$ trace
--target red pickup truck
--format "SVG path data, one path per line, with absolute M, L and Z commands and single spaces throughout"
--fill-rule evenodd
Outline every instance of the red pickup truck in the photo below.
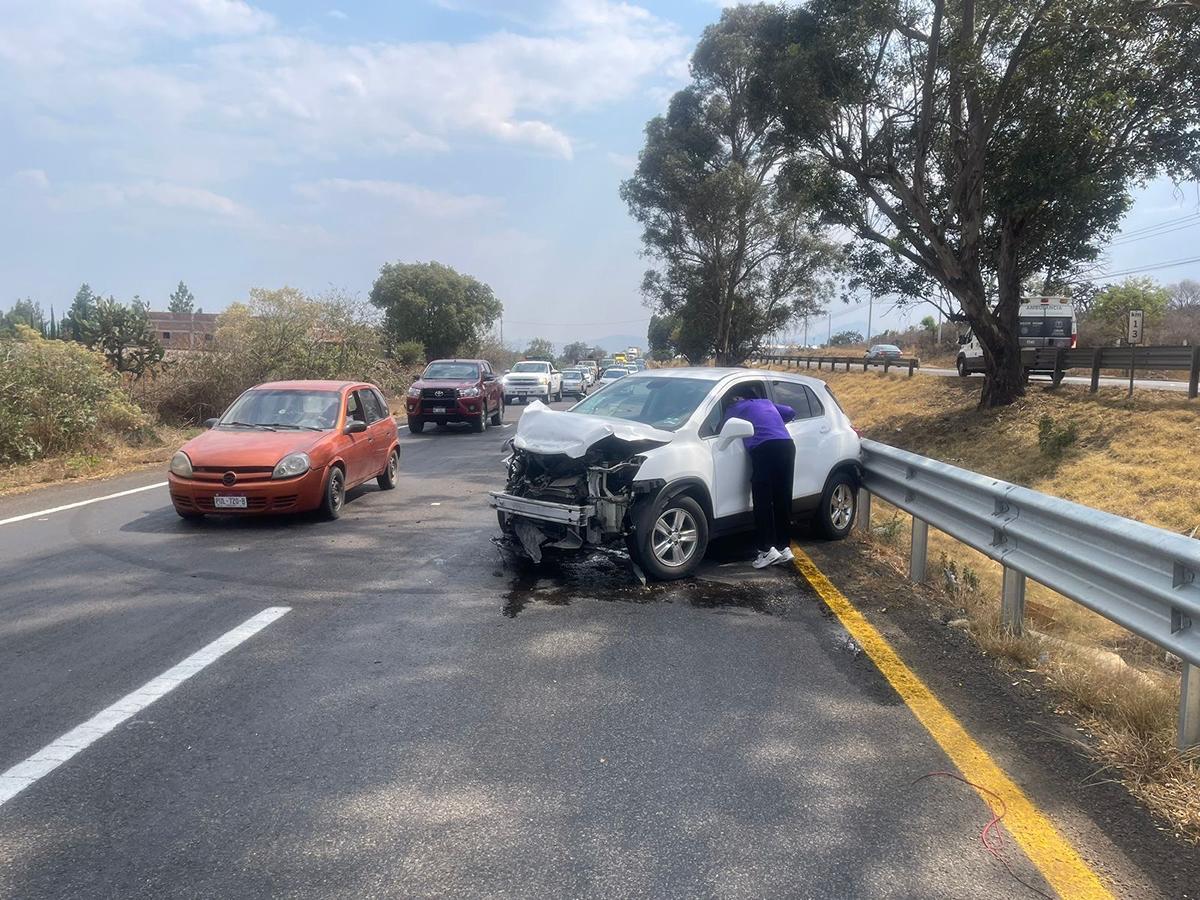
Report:
M 408 390 L 406 404 L 409 431 L 415 434 L 421 433 L 427 421 L 442 425 L 449 423 L 469 423 L 474 431 L 481 432 L 490 424 L 499 426 L 503 422 L 505 410 L 501 383 L 486 360 L 472 359 L 445 359 L 430 362 L 421 376 Z

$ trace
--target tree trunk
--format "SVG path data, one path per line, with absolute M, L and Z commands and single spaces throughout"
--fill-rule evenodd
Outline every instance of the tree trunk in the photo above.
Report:
M 1000 246 L 998 251 L 997 266 L 998 301 L 993 313 L 988 315 L 986 325 L 976 331 L 985 356 L 985 382 L 980 401 L 980 408 L 992 408 L 1011 404 L 1025 394 L 1026 374 L 1022 363 L 1019 339 L 1020 278 L 1017 268 L 1017 251 L 1021 229 L 1020 224 L 1006 216 L 1002 222 Z

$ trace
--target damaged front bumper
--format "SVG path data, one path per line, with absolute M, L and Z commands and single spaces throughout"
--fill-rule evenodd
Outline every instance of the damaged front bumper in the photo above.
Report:
M 490 504 L 500 512 L 516 516 L 552 523 L 578 527 L 585 526 L 595 512 L 595 507 L 591 505 L 583 505 L 579 506 L 527 498 L 501 492 L 489 492 Z

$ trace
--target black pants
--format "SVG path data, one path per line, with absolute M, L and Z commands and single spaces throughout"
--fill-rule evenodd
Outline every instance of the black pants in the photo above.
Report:
M 787 439 L 771 439 L 749 450 L 751 465 L 751 484 L 757 548 L 762 552 L 774 547 L 781 550 L 789 546 L 795 454 L 795 442 Z

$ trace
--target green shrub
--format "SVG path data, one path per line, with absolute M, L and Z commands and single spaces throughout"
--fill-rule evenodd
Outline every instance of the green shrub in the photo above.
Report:
M 399 343 L 393 347 L 392 354 L 395 360 L 403 366 L 414 366 L 426 362 L 426 352 L 423 344 L 416 340 L 407 340 Z
M 0 464 L 30 461 L 52 453 L 89 449 L 101 444 L 107 434 L 132 435 L 147 427 L 147 417 L 126 397 L 119 378 L 101 354 L 69 341 L 46 340 L 29 328 L 19 327 L 14 337 L 0 340 Z
M 1060 457 L 1065 449 L 1075 443 L 1078 437 L 1076 425 L 1072 421 L 1064 427 L 1059 427 L 1051 416 L 1047 414 L 1039 418 L 1038 429 L 1038 445 L 1043 454 L 1052 457 Z

